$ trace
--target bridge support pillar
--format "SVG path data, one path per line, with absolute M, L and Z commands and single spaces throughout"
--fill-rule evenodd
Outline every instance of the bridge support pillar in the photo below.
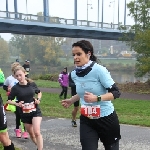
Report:
M 43 0 L 43 5 L 44 9 L 43 7 L 44 11 L 43 13 L 44 15 L 44 20 L 45 22 L 49 22 L 50 21 L 49 12 L 49 0 Z
M 74 0 L 74 24 L 77 25 L 77 0 Z
M 101 28 L 103 28 L 103 11 L 104 5 L 104 1 L 102 0 L 102 14 L 101 12 L 102 16 L 101 19 L 102 17 L 101 24 Z
M 7 14 L 6 12 L 6 17 L 10 17 L 8 15 L 8 0 L 6 0 L 6 10 Z
M 17 0 L 14 0 L 14 6 L 15 18 L 17 19 L 18 18 L 18 14 L 16 13 L 18 13 L 17 8 Z

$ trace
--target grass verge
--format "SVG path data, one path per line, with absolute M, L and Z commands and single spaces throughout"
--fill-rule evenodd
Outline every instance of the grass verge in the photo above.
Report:
M 48 80 L 35 80 L 35 84 L 36 83 L 38 87 L 49 88 L 60 88 L 60 86 L 59 82 L 52 81 Z
M 150 108 L 149 110 L 150 101 L 142 100 L 134 100 L 122 99 L 118 99 L 113 101 L 112 101 L 114 105 L 120 121 L 120 123 L 125 124 L 135 125 L 146 126 L 150 127 Z M 54 118 L 70 118 L 71 120 L 71 113 L 73 108 L 73 104 L 70 108 L 66 109 L 62 107 L 60 103 L 59 94 L 49 93 L 47 93 L 43 92 L 43 95 L 42 100 L 40 105 L 41 111 L 42 109 L 43 116 L 46 116 Z M 4 100 L 5 102 L 7 98 L 5 92 L 1 89 L 0 88 L 0 93 L 2 93 L 2 96 Z M 80 115 L 78 112 L 77 118 L 79 118 L 79 114 Z

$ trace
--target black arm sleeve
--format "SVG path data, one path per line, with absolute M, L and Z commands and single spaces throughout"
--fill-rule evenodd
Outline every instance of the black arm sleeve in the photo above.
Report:
M 3 102 L 1 94 L 0 95 L 0 106 L 3 105 Z
M 36 94 L 37 94 L 41 92 L 38 88 L 35 82 L 33 82 L 29 84 L 34 88 L 32 89 L 34 89 Z
M 13 86 L 10 93 L 8 97 L 8 100 L 14 100 L 17 95 L 16 94 L 17 91 L 16 90 L 15 86 Z
M 75 84 L 71 77 L 71 72 L 69 75 L 69 87 L 75 87 Z
M 6 91 L 8 91 L 8 86 L 4 85 L 3 84 L 3 89 Z
M 121 94 L 118 87 L 117 87 L 115 83 L 109 88 L 106 88 L 108 91 L 109 92 L 113 94 L 114 98 L 114 99 L 119 98 Z

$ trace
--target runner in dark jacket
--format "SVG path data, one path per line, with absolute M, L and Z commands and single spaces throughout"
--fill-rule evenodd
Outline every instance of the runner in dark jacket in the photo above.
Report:
M 79 109 L 79 101 L 75 101 L 77 102 L 74 102 L 74 109 L 72 111 L 72 119 L 71 124 L 72 122 L 72 127 L 77 127 L 76 118 L 77 113 Z M 69 87 L 71 87 L 71 96 L 73 96 L 77 94 L 76 91 L 76 86 L 74 82 L 71 77 L 71 73 L 70 71 L 69 78 Z
M 3 101 L 0 93 L 0 142 L 3 144 L 4 150 L 15 150 L 14 145 L 9 138 L 9 136 L 7 130 L 7 126 L 6 115 L 4 110 Z
M 26 60 L 24 65 L 22 67 L 25 69 L 26 73 L 26 77 L 29 78 L 29 73 L 31 69 L 30 68 L 30 61 L 28 60 Z

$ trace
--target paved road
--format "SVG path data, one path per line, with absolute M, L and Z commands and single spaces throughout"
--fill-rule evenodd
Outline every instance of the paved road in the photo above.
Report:
M 44 150 L 81 150 L 80 142 L 79 141 L 79 120 L 77 120 L 78 126 L 77 128 L 75 128 L 71 127 L 71 123 L 69 119 L 64 119 L 60 118 L 54 119 L 46 117 L 44 117 L 42 122 L 41 129 L 44 140 Z M 129 125 L 121 125 L 121 132 L 122 138 L 120 141 L 120 150 L 150 150 L 150 128 L 146 127 L 133 126 Z M 22 150 L 36 150 L 36 146 L 32 143 L 30 139 L 24 140 L 26 139 L 17 139 L 13 130 L 14 130 L 15 126 L 15 118 L 13 113 L 11 113 L 7 112 L 8 127 L 9 127 L 8 131 L 10 135 L 11 140 L 12 139 L 16 146 L 22 148 Z M 103 146 L 99 141 L 99 149 L 97 150 L 104 150 Z

